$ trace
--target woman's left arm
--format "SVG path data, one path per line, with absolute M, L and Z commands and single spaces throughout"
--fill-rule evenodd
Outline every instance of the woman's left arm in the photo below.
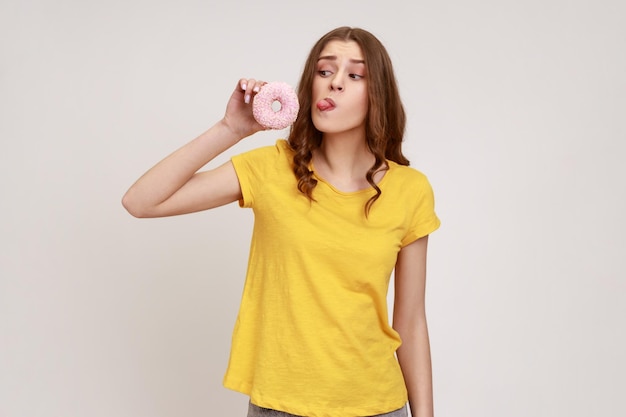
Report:
M 399 253 L 395 269 L 395 293 L 393 317 L 393 327 L 401 336 L 402 344 L 396 353 L 403 373 L 408 393 L 412 417 L 430 417 L 434 416 L 431 360 L 430 347 L 425 308 L 426 259 L 427 255 L 428 235 L 402 248 Z

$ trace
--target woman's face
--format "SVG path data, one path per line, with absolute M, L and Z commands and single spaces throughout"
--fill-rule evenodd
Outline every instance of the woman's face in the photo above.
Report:
M 335 40 L 329 42 L 323 49 L 318 59 L 312 90 L 313 97 L 311 113 L 313 123 L 318 130 L 324 133 L 341 133 L 360 129 L 364 131 L 368 108 L 367 77 L 363 55 L 361 49 L 355 41 L 345 41 Z

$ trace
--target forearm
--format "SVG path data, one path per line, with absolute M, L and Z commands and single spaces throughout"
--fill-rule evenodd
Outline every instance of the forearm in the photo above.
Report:
M 404 328 L 398 329 L 401 335 L 403 341 L 401 346 L 397 352 L 399 362 L 404 376 L 405 382 L 407 388 L 412 416 L 417 417 L 432 417 L 434 414 L 433 399 L 432 376 L 432 369 L 429 337 L 425 315 L 421 315 Z
M 197 171 L 220 154 L 242 139 L 222 121 L 220 121 L 198 137 L 177 150 L 151 168 L 134 183 L 123 197 L 123 205 L 131 212 L 139 213 L 149 210 L 165 201 L 188 182 Z

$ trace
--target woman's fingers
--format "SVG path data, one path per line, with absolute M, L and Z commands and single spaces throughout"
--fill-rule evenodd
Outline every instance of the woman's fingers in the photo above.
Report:
M 259 92 L 261 88 L 266 82 L 260 80 L 250 79 L 245 79 L 243 78 L 239 80 L 239 86 L 240 90 L 244 92 L 244 101 L 247 105 L 251 102 L 253 94 L 255 94 Z
M 267 82 L 250 78 L 239 79 L 226 108 L 225 121 L 232 130 L 237 132 L 243 137 L 248 136 L 265 128 L 253 118 L 252 107 L 248 105 L 252 102 L 254 95 L 260 91 L 262 87 Z

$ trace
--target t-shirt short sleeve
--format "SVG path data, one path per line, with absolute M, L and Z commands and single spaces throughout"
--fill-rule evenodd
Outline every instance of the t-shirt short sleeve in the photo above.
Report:
M 257 195 L 254 193 L 262 189 L 263 183 L 278 175 L 283 176 L 278 171 L 278 164 L 283 164 L 288 163 L 289 151 L 287 142 L 283 139 L 279 139 L 274 146 L 266 146 L 251 150 L 230 158 L 237 175 L 242 193 L 242 198 L 239 202 L 240 207 L 246 208 L 250 208 L 254 206 Z
M 406 246 L 411 243 L 420 238 L 428 235 L 438 229 L 441 223 L 435 211 L 435 206 L 434 193 L 430 183 L 425 175 L 419 173 L 411 186 L 414 190 L 411 192 L 413 207 L 413 212 L 410 221 L 410 225 L 406 235 L 402 240 L 402 247 Z

